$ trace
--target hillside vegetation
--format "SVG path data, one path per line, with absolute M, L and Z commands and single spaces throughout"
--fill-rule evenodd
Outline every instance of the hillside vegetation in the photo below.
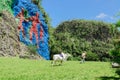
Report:
M 7 11 L 11 13 L 12 15 L 12 6 L 13 0 L 1 0 L 0 3 L 0 12 L 5 11 Z
M 102 22 L 95 21 L 79 20 L 73 20 L 69 21 L 66 21 L 58 25 L 58 26 L 54 31 L 51 37 L 53 37 L 50 40 L 50 49 L 52 54 L 51 55 L 58 53 L 62 52 L 60 51 L 67 52 L 73 55 L 74 59 L 80 59 L 80 56 L 83 51 L 87 51 L 87 60 L 96 60 L 105 61 L 110 59 L 112 57 L 109 55 L 109 51 L 114 48 L 113 41 L 113 39 L 117 36 L 119 32 L 115 26 L 114 28 L 114 25 Z

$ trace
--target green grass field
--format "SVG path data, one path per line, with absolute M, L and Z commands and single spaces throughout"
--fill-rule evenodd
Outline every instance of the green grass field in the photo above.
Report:
M 79 61 L 70 61 L 64 62 L 62 66 L 51 66 L 51 61 L 30 60 L 26 59 L 12 58 L 5 58 L 1 57 L 0 60 L 0 80 L 116 80 L 120 80 L 120 79 L 118 79 L 118 75 L 115 74 L 113 68 L 111 68 L 110 63 L 106 62 L 87 62 L 81 65 Z

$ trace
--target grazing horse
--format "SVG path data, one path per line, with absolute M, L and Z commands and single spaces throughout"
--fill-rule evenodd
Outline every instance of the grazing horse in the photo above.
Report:
M 57 54 L 53 55 L 53 60 L 52 65 L 56 65 L 57 62 L 60 62 L 59 66 L 60 65 L 62 65 L 63 61 L 66 61 L 68 57 L 72 56 L 71 55 L 67 53 L 68 54 L 66 54 L 62 52 L 61 54 Z

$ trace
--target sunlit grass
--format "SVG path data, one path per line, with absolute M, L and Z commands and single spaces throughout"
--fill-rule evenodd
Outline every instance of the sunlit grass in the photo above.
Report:
M 97 80 L 101 78 L 99 77 L 106 76 L 110 77 L 112 76 L 116 76 L 113 69 L 111 67 L 109 62 L 87 62 L 81 65 L 79 61 L 70 61 L 64 62 L 62 66 L 51 66 L 51 61 L 47 61 L 33 60 L 24 59 L 14 58 L 0 58 L 0 80 Z

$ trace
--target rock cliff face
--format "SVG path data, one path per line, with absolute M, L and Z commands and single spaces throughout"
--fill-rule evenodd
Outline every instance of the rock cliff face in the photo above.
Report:
M 0 13 L 1 14 L 0 17 L 0 56 L 17 56 L 15 55 L 20 54 L 23 48 L 21 50 L 21 44 L 18 40 L 18 34 L 16 26 L 17 24 L 14 18 L 15 17 L 11 17 L 13 16 L 6 11 L 4 11 Z
M 18 33 L 19 34 L 17 29 L 17 25 L 18 25 L 16 22 L 14 17 L 12 16 L 14 15 L 12 15 L 6 11 L 4 11 L 0 13 L 0 56 L 19 56 L 21 58 L 29 58 L 36 59 L 40 59 L 42 58 L 38 55 L 37 54 L 33 56 L 33 54 L 32 56 L 27 46 L 19 41 L 19 37 Z

